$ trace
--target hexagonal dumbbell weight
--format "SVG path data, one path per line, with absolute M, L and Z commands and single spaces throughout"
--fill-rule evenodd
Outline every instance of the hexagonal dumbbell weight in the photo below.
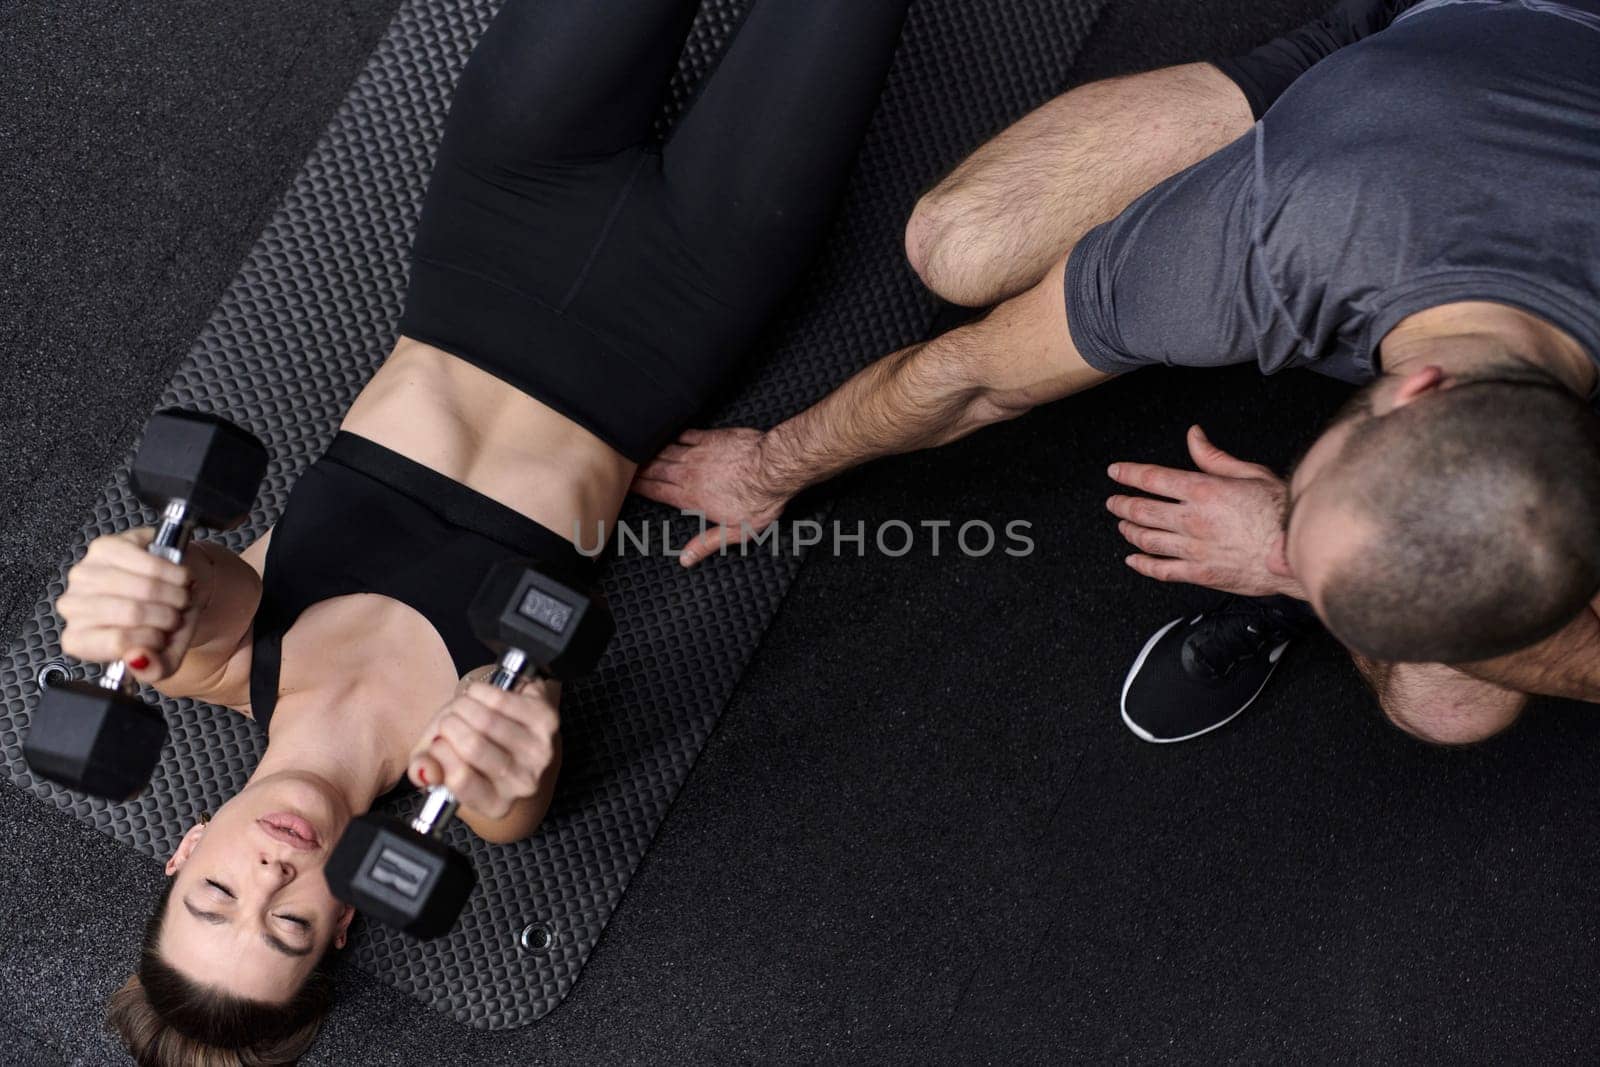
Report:
M 160 524 L 148 551 L 179 563 L 196 525 L 224 531 L 241 523 L 248 513 L 267 467 L 268 452 L 258 439 L 232 423 L 210 414 L 171 409 L 157 413 L 149 423 L 133 464 L 132 482 L 139 499 L 161 512 Z M 159 711 L 139 699 L 122 662 L 106 665 L 97 681 L 60 681 L 43 690 L 24 747 L 24 757 L 32 772 L 77 791 L 118 801 L 133 798 L 150 781 L 166 738 L 166 724 Z
M 411 823 L 368 813 L 351 822 L 326 865 L 325 875 L 334 895 L 375 919 L 416 938 L 438 938 L 453 928 L 477 879 L 469 860 L 441 840 L 459 804 L 448 788 L 431 788 L 422 811 Z M 562 581 L 522 561 L 508 560 L 491 569 L 469 608 L 475 635 L 501 657 L 489 683 L 510 691 L 527 672 L 567 681 L 590 672 L 599 660 L 614 633 L 614 623 L 602 594 L 578 584 Z

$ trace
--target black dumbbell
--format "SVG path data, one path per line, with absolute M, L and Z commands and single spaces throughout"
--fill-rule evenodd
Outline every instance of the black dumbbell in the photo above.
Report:
M 161 520 L 148 552 L 179 563 L 195 526 L 229 530 L 245 519 L 265 473 L 269 455 L 260 441 L 236 425 L 210 414 L 171 409 L 158 412 L 148 425 L 132 466 L 133 488 L 142 501 L 161 511 Z M 130 799 L 143 789 L 153 774 L 168 732 L 162 714 L 139 698 L 122 662 L 106 665 L 96 681 L 57 682 L 42 691 L 23 750 L 26 762 L 34 773 L 78 791 L 118 801 Z
M 457 810 L 458 800 L 443 786 L 429 789 L 423 809 L 412 822 L 368 813 L 351 822 L 326 864 L 325 877 L 334 895 L 379 921 L 416 938 L 438 938 L 453 928 L 477 879 L 469 860 L 440 840 Z M 510 560 L 498 564 L 484 580 L 468 612 L 476 636 L 500 657 L 489 683 L 510 691 L 527 672 L 566 681 L 590 672 L 599 660 L 614 633 L 614 622 L 601 593 L 555 578 L 522 561 Z

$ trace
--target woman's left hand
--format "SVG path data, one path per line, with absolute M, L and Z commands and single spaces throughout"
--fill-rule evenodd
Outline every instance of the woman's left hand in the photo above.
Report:
M 504 818 L 518 802 L 547 791 L 557 764 L 560 684 L 551 679 L 535 679 L 524 682 L 514 691 L 506 691 L 468 677 L 424 732 L 409 761 L 409 778 L 421 788 L 445 785 L 465 808 L 490 819 Z

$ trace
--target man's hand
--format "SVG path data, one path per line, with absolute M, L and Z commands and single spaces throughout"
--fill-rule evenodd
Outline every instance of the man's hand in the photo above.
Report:
M 748 429 L 690 432 L 642 470 L 633 488 L 643 496 L 683 509 L 699 511 L 718 525 L 693 540 L 680 559 L 687 566 L 770 525 L 793 496 L 857 465 L 891 455 L 944 445 L 982 428 L 1105 381 L 1110 376 L 1089 366 L 1073 345 L 1062 296 L 1066 263 L 1063 258 L 1036 287 L 999 305 L 984 318 L 870 363 L 822 400 L 764 434 Z
M 1238 459 L 1212 444 L 1197 425 L 1188 432 L 1187 445 L 1199 473 L 1131 462 L 1112 464 L 1108 473 L 1116 482 L 1169 500 L 1117 495 L 1107 499 L 1107 509 L 1122 519 L 1118 531 L 1140 551 L 1124 561 L 1141 574 L 1161 581 L 1190 583 L 1245 596 L 1284 594 L 1304 599 L 1304 592 L 1297 580 L 1268 566 L 1280 533 L 1288 486 L 1267 467 Z
M 680 565 L 692 566 L 727 546 L 738 544 L 765 529 L 779 517 L 789 499 L 763 484 L 762 447 L 765 435 L 758 430 L 742 429 L 688 430 L 639 471 L 632 489 L 642 496 L 684 511 L 699 512 L 713 524 L 681 550 Z
M 464 680 L 455 697 L 439 711 L 410 756 L 409 776 L 418 787 L 447 786 L 465 808 L 489 819 L 504 819 L 517 804 L 538 796 L 547 799 L 553 788 L 553 775 L 558 772 L 559 683 L 546 679 L 527 681 L 515 692 L 504 691 L 481 681 Z

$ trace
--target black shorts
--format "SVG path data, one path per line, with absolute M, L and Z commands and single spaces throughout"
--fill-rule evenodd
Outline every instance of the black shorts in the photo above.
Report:
M 1322 16 L 1244 55 L 1215 61 L 1215 65 L 1238 85 L 1248 100 L 1254 117 L 1258 120 L 1290 84 L 1313 65 L 1333 52 L 1385 28 L 1418 0 L 1342 0 Z
M 696 0 L 509 0 L 479 43 L 459 83 L 420 219 L 401 333 L 466 359 L 561 412 L 637 463 L 646 461 L 696 416 L 721 387 L 820 242 L 873 112 L 909 0 L 758 0 L 704 88 L 664 145 L 655 144 L 650 130 L 696 8 Z

